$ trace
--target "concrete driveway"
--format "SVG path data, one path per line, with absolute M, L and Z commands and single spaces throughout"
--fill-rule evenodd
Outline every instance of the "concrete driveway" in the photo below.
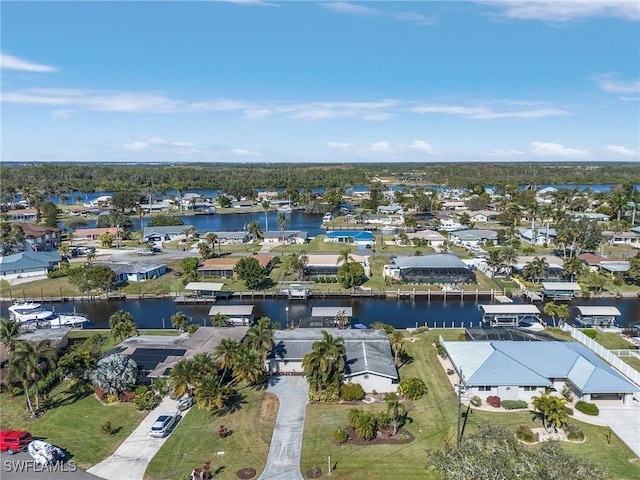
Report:
M 626 444 L 633 450 L 636 455 L 640 457 L 640 406 L 634 405 L 632 406 L 599 406 L 599 416 L 622 440 Z
M 172 400 L 167 397 L 154 409 L 148 415 L 112 455 L 89 469 L 89 473 L 107 480 L 142 480 L 147 466 L 168 437 L 162 438 L 154 438 L 149 435 L 150 428 L 160 414 L 177 411 L 177 400 Z
M 275 427 L 271 441 L 266 467 L 260 476 L 258 480 L 274 480 L 278 479 L 297 480 L 303 480 L 300 470 L 300 460 L 304 422 L 308 400 L 309 388 L 305 377 L 299 376 L 282 376 L 278 377 L 271 377 L 266 391 L 275 394 L 279 400 L 279 408 Z

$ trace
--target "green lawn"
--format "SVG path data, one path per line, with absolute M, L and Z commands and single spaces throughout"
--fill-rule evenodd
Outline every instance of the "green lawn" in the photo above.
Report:
M 623 337 L 616 333 L 608 332 L 604 332 L 598 331 L 595 340 L 599 343 L 604 347 L 611 350 L 620 349 L 629 349 L 636 348 L 634 344 L 624 339 Z
M 237 479 L 235 472 L 244 467 L 254 468 L 259 474 L 264 468 L 266 461 L 278 407 L 278 398 L 261 390 L 245 389 L 240 390 L 243 397 L 240 407 L 237 411 L 220 416 L 215 413 L 193 407 L 182 420 L 147 468 L 144 479 L 171 480 L 186 478 L 195 466 L 202 466 L 204 462 L 211 461 L 212 470 L 218 480 Z M 233 433 L 222 439 L 216 435 L 221 424 Z
M 114 452 L 117 447 L 133 430 L 145 416 L 145 412 L 137 412 L 133 404 L 120 404 L 104 405 L 92 394 L 78 398 L 67 390 L 68 382 L 64 382 L 53 390 L 50 396 L 56 407 L 49 410 L 36 420 L 25 413 L 23 396 L 13 397 L 7 392 L 0 394 L 1 415 L 0 429 L 26 429 L 36 438 L 42 438 L 66 450 L 80 467 L 86 468 L 97 463 Z M 108 420 L 119 430 L 113 436 L 102 434 L 100 426 Z
M 413 421 L 406 426 L 415 437 L 413 442 L 405 445 L 359 446 L 345 445 L 336 447 L 331 441 L 331 432 L 338 426 L 346 424 L 346 417 L 350 406 L 312 404 L 307 409 L 301 464 L 302 472 L 316 464 L 326 470 L 327 456 L 331 455 L 332 463 L 338 463 L 333 477 L 343 479 L 386 479 L 390 478 L 415 479 L 430 478 L 425 469 L 427 455 L 424 450 L 442 448 L 445 438 L 455 439 L 457 402 L 445 373 L 438 363 L 435 350 L 432 345 L 440 333 L 448 340 L 456 340 L 461 330 L 433 330 L 421 335 L 415 343 L 407 342 L 406 347 L 413 360 L 410 364 L 403 366 L 400 371 L 402 378 L 416 376 L 423 379 L 429 388 L 429 393 L 422 399 L 409 405 L 409 416 Z M 576 456 L 607 465 L 616 479 L 640 478 L 640 463 L 629 463 L 634 454 L 614 435 L 611 448 L 606 444 L 607 429 L 571 420 L 582 428 L 588 438 L 584 444 L 562 444 L 564 448 Z M 487 423 L 498 423 L 514 429 L 523 424 L 533 425 L 531 414 L 526 412 L 495 413 L 476 410 L 469 414 L 464 435 L 471 433 L 477 426 Z M 383 404 L 365 407 L 369 409 L 385 409 Z

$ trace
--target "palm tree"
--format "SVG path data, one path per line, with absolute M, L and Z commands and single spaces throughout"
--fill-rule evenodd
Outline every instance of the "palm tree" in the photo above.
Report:
M 109 328 L 110 326 L 112 336 L 119 341 L 129 337 L 138 335 L 138 330 L 131 314 L 123 310 L 120 310 L 109 317 Z
M 96 254 L 92 251 L 90 251 L 86 256 L 87 262 L 88 264 L 92 264 L 96 257 Z
M 169 376 L 169 384 L 174 393 L 177 397 L 181 397 L 193 388 L 197 375 L 196 366 L 190 359 L 183 359 L 178 362 L 171 368 Z
M 181 331 L 183 333 L 191 322 L 189 317 L 181 311 L 177 312 L 171 316 L 171 321 L 172 327 Z
M 219 249 L 219 254 L 221 254 L 221 245 L 220 245 L 218 236 L 214 233 L 211 232 L 206 235 L 205 239 L 210 245 L 212 253 L 213 252 L 215 252 L 215 246 L 217 242 L 218 244 Z
M 266 354 L 273 348 L 273 330 L 271 329 L 270 320 L 268 317 L 262 317 L 257 322 L 257 323 L 250 327 L 245 337 L 242 342 L 250 349 L 257 351 L 262 356 L 264 361 L 266 358 Z
M 534 285 L 547 271 L 548 273 L 549 266 L 548 262 L 543 258 L 536 257 L 531 261 L 526 264 L 523 270 L 523 275 L 527 278 L 532 278 Z
M 239 349 L 234 359 L 233 358 L 234 366 L 233 373 L 234 377 L 234 381 L 245 381 L 251 384 L 259 384 L 263 382 L 265 377 L 264 375 L 263 362 L 260 353 L 252 348 L 245 347 Z
M 565 321 L 570 317 L 570 312 L 569 305 L 565 304 L 558 304 L 556 308 L 556 314 L 560 320 Z
M 345 310 L 340 310 L 336 313 L 335 317 L 334 322 L 337 327 L 337 328 L 342 329 L 348 328 L 350 322 Z
M 137 379 L 137 364 L 130 356 L 119 354 L 112 354 L 99 360 L 91 376 L 93 384 L 97 387 L 111 395 L 118 395 L 125 390 L 128 386 L 136 383 Z
M 249 235 L 254 241 L 263 238 L 263 233 L 259 224 L 259 222 L 255 221 L 253 221 L 248 224 L 247 225 L 247 231 Z
M 221 313 L 216 313 L 215 315 L 211 317 L 212 326 L 217 327 L 225 327 L 229 326 L 229 318 L 228 316 Z
M 268 201 L 264 200 L 263 200 L 261 205 L 264 210 L 265 216 L 265 231 L 268 232 L 268 213 L 270 206 Z
M 326 330 L 322 330 L 323 339 L 316 342 L 312 345 L 312 351 L 303 357 L 302 364 L 304 370 L 304 374 L 307 378 L 311 388 L 310 395 L 322 395 L 323 393 L 328 397 L 337 395 L 344 372 L 345 366 L 345 361 L 344 357 L 346 350 L 343 338 L 330 335 Z
M 36 343 L 24 341 L 18 343 L 14 352 L 12 361 L 25 366 L 27 374 L 34 386 L 36 405 L 36 410 L 39 410 L 39 388 L 38 383 L 46 370 L 55 367 L 56 351 L 51 345 L 49 341 L 43 341 Z
M 213 410 L 215 408 L 221 408 L 225 406 L 235 392 L 231 387 L 226 386 L 222 386 L 217 375 L 212 373 L 209 373 L 198 380 L 195 391 L 195 401 L 199 408 L 203 408 L 209 411 Z
M 200 242 L 198 245 L 198 249 L 199 253 L 203 260 L 203 261 L 211 257 L 212 255 L 212 250 L 210 246 L 206 243 L 204 243 Z
M 516 249 L 511 246 L 507 246 L 501 249 L 500 254 L 503 263 L 507 268 L 507 272 L 508 278 L 511 278 L 512 266 L 517 264 L 518 259 L 518 255 Z
M 20 334 L 20 329 L 19 325 L 16 321 L 8 319 L 0 319 L 0 342 L 6 346 L 10 358 L 16 347 L 16 341 Z
M 554 328 L 556 325 L 556 321 L 557 309 L 558 305 L 553 302 L 549 302 L 544 305 L 544 306 L 543 310 L 544 314 L 550 316 L 552 319 Z
M 218 367 L 223 370 L 221 381 L 227 376 L 228 371 L 232 371 L 234 367 L 234 362 L 240 348 L 239 342 L 233 339 L 227 338 L 223 338 L 213 351 Z
M 394 353 L 394 362 L 397 367 L 398 361 L 401 356 L 405 353 L 404 346 L 404 337 L 401 331 L 395 329 L 389 336 L 390 344 L 393 349 Z
M 552 426 L 555 432 L 566 421 L 567 417 L 567 413 L 565 407 L 566 401 L 564 397 L 558 397 L 549 395 L 545 393 L 537 397 L 532 398 L 532 403 L 536 411 L 541 415 L 543 426 L 547 431 L 549 426 Z
M 296 279 L 300 281 L 304 280 L 306 268 L 309 260 L 309 258 L 304 250 L 298 253 L 293 253 L 290 257 L 290 265 L 292 269 L 296 275 Z
M 10 361 L 8 365 L 6 377 L 5 381 L 7 385 L 10 385 L 13 380 L 17 378 L 21 382 L 25 397 L 26 409 L 35 417 L 35 413 L 31 399 L 29 389 L 30 376 L 26 364 L 18 362 Z
M 501 251 L 497 249 L 489 250 L 489 255 L 486 260 L 487 265 L 491 271 L 492 277 L 495 276 L 497 271 L 500 270 L 503 265 L 502 257 L 501 255 Z
M 287 225 L 288 221 L 285 214 L 283 212 L 279 212 L 277 221 L 279 229 L 281 233 L 281 240 L 284 244 L 284 231 Z
M 393 392 L 385 394 L 385 401 L 387 405 L 387 414 L 391 417 L 393 426 L 393 435 L 395 436 L 400 425 L 402 417 L 406 414 L 406 407 L 400 400 L 397 394 Z
M 564 258 L 563 264 L 563 268 L 564 272 L 570 276 L 570 281 L 574 282 L 574 277 L 580 275 L 584 270 L 584 266 L 580 259 L 574 256 Z
M 339 264 L 343 261 L 345 266 L 351 262 L 355 262 L 355 260 L 351 253 L 351 249 L 347 248 L 343 249 L 339 252 L 338 258 L 336 263 Z

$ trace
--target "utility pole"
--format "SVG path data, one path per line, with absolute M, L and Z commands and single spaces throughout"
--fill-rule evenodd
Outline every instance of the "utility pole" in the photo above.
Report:
M 462 394 L 463 380 L 462 369 L 460 369 L 459 379 L 458 386 L 458 401 L 457 430 L 456 443 L 457 449 L 460 449 L 461 437 L 461 400 Z

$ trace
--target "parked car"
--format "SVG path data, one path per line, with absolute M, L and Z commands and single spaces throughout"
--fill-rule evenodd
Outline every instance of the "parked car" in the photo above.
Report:
M 29 432 L 12 430 L 2 430 L 0 433 L 0 451 L 7 451 L 7 453 L 11 455 L 25 449 L 29 443 L 33 440 L 32 436 Z
M 155 255 L 155 252 L 153 250 L 147 249 L 139 249 L 136 253 L 140 256 L 150 256 Z
M 185 395 L 178 401 L 177 406 L 177 407 L 179 411 L 183 411 L 189 408 L 193 405 L 193 397 L 189 395 Z
M 171 412 L 162 414 L 158 417 L 152 426 L 150 432 L 150 436 L 155 437 L 162 438 L 170 434 L 170 433 L 177 423 L 179 418 L 178 412 Z

